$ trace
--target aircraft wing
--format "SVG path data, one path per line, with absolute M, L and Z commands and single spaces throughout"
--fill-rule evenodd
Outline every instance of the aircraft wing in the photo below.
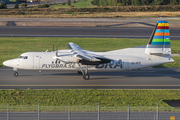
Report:
M 97 61 L 101 61 L 101 60 L 96 58 L 93 56 L 85 54 L 80 52 L 75 52 L 78 54 L 76 56 L 89 61 L 95 61 L 93 62 Z
M 68 44 L 69 49 L 76 51 L 80 51 L 83 50 L 83 49 L 74 43 L 71 42 L 69 43 Z
M 94 54 L 90 53 L 89 53 L 85 51 L 80 47 L 74 43 L 69 43 L 68 45 L 70 50 L 71 49 L 73 53 L 74 51 L 74 55 L 76 55 L 78 57 L 91 62 L 102 62 L 102 61 L 107 63 L 108 62 L 112 61 L 111 60 L 99 55 Z

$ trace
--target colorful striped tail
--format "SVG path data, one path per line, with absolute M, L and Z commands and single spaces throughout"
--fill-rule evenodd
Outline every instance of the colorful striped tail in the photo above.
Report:
M 169 27 L 169 23 L 166 21 L 158 21 L 153 32 L 151 36 L 145 52 L 149 54 L 171 54 L 170 39 Z

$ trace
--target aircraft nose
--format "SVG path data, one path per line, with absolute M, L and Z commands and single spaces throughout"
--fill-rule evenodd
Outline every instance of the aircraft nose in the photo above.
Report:
M 9 60 L 5 61 L 3 63 L 4 66 L 8 66 Z
M 4 66 L 11 67 L 15 67 L 15 65 L 16 61 L 14 60 L 6 60 L 8 61 L 4 61 L 3 64 Z

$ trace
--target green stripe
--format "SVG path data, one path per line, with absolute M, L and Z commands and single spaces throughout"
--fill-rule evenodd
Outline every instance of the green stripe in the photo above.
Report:
M 164 42 L 170 42 L 170 39 L 164 39 Z
M 153 42 L 170 42 L 170 39 L 153 39 Z
M 153 42 L 164 42 L 164 40 L 162 39 L 153 39 Z

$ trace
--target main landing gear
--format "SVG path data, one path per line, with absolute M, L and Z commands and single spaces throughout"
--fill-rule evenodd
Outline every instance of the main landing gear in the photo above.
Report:
M 91 77 L 89 75 L 88 72 L 88 66 L 87 64 L 86 69 L 84 72 L 79 64 L 78 62 L 79 67 L 81 71 L 78 71 L 79 74 L 82 74 L 84 79 L 87 80 Z
M 90 78 L 89 74 L 84 74 L 83 77 L 86 81 L 87 80 Z
M 16 70 L 14 73 L 15 78 L 16 77 L 18 76 L 18 72 Z
M 82 72 L 81 71 L 77 71 L 78 74 L 82 75 Z

